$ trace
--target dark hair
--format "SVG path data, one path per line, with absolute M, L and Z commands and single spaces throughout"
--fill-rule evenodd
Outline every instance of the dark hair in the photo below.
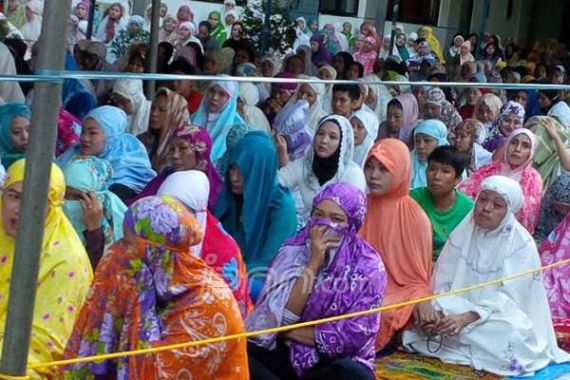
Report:
M 359 86 L 355 84 L 335 84 L 333 87 L 333 93 L 336 92 L 348 92 L 350 97 L 352 101 L 355 101 L 359 99 L 361 95 L 361 91 Z
M 210 33 L 212 29 L 211 24 L 207 21 L 201 21 L 198 28 L 203 27 L 201 26 L 206 26 L 208 31 L 208 33 Z
M 390 100 L 387 106 L 387 109 L 391 107 L 395 107 L 403 111 L 403 107 L 400 101 L 399 100 L 394 98 L 395 99 Z
M 461 177 L 467 165 L 468 161 L 467 156 L 463 153 L 458 151 L 452 146 L 440 146 L 435 149 L 428 157 L 428 166 L 431 162 L 435 162 L 447 165 L 453 167 L 456 173 L 457 178 Z
M 354 61 L 349 67 L 357 66 L 358 68 L 359 73 L 358 78 L 362 78 L 364 76 L 364 72 L 365 70 L 363 65 L 359 62 Z
M 169 65 L 168 69 L 168 73 L 171 74 L 179 72 L 183 73 L 187 75 L 195 75 L 196 71 L 193 65 L 192 65 L 184 59 L 179 58 L 175 60 Z
M 538 79 L 538 75 L 537 75 L 539 67 L 544 67 L 546 71 L 546 78 L 549 78 L 551 74 L 551 70 L 550 70 L 549 66 L 542 62 L 539 62 L 535 67 L 534 73 L 534 77 Z
M 193 48 L 193 49 L 195 53 L 196 61 L 196 65 L 201 71 L 202 69 L 204 64 L 205 58 L 204 54 L 203 54 L 201 46 L 196 42 L 190 41 L 192 42 L 187 42 L 185 46 Z

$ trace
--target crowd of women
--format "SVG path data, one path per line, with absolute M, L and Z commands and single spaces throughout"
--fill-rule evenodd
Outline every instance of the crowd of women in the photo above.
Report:
M 33 363 L 150 348 L 283 326 L 377 308 L 502 278 L 567 259 L 570 255 L 570 109 L 565 92 L 550 89 L 510 91 L 486 88 L 486 82 L 567 83 L 563 58 L 550 42 L 524 52 L 511 42 L 503 49 L 497 36 L 471 36 L 456 35 L 445 53 L 429 26 L 406 35 L 399 24 L 394 48 L 383 42 L 370 22 L 363 23 L 356 34 L 350 24 L 339 26 L 298 19 L 291 53 L 283 58 L 259 57 L 245 33 L 232 0 L 196 26 L 191 7 L 185 4 L 171 17 L 163 6 L 158 69 L 165 74 L 218 74 L 218 80 L 205 83 L 183 78 L 161 83 L 151 102 L 145 95 L 141 80 L 64 80 L 57 129 L 56 155 L 52 168 L 29 359 Z M 567 265 L 432 301 L 291 330 L 129 357 L 30 370 L 31 378 L 110 379 L 374 379 L 375 356 L 395 349 L 408 351 L 504 376 L 529 376 L 552 363 L 568 362 L 570 345 L 570 288 Z M 33 85 L 0 82 L 0 157 L 6 172 L 0 204 L 0 332 L 4 329 L 15 241 L 20 221 L 19 211 L 29 133 L 42 126 L 32 125 Z M 89 2 L 74 5 L 66 64 L 69 70 L 143 72 L 147 62 L 148 34 L 143 17 L 128 17 L 119 3 L 106 11 L 93 40 L 84 40 L 77 24 L 89 9 Z M 14 37 L 0 42 L 0 74 L 32 73 L 38 48 Z M 282 83 L 235 82 L 227 75 L 292 79 Z M 467 83 L 453 90 L 440 84 L 451 79 Z M 355 81 L 326 84 L 318 79 L 347 79 Z M 418 80 L 433 82 L 429 87 L 412 84 Z M 384 79 L 403 83 L 387 86 L 380 83 Z

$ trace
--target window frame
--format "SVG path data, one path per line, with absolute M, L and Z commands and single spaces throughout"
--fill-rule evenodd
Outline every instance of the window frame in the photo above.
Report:
M 429 0 L 436 3 L 430 7 L 435 9 L 435 14 L 430 15 L 424 10 L 423 14 L 430 17 L 429 19 L 421 20 L 417 20 L 407 19 L 402 16 L 402 2 L 406 2 L 406 0 L 399 0 L 399 14 L 398 18 L 396 22 L 408 23 L 412 24 L 429 26 L 438 27 L 439 16 L 441 9 L 441 0 Z M 386 21 L 393 22 L 393 0 L 388 0 L 387 8 Z M 417 0 L 410 0 L 415 1 Z
M 353 0 L 356 2 L 355 7 L 355 9 L 353 13 L 346 12 L 339 10 L 339 4 L 342 0 L 319 0 L 319 14 L 339 16 L 346 17 L 358 17 L 358 13 L 360 5 L 360 0 Z M 336 5 L 337 10 L 324 10 L 322 9 L 323 3 L 325 1 L 334 1 L 337 6 Z M 374 0 L 368 0 L 371 1 L 376 1 Z

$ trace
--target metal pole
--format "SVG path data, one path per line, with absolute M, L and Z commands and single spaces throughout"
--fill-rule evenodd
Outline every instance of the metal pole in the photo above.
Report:
M 157 69 L 158 47 L 159 18 L 160 14 L 160 10 L 161 0 L 152 0 L 151 27 L 151 31 L 150 50 L 147 63 L 148 73 L 156 73 Z M 147 98 L 153 100 L 155 95 L 156 89 L 156 80 L 151 80 L 146 83 L 147 94 Z
M 377 33 L 383 37 L 384 38 L 385 23 L 386 23 L 388 7 L 388 0 L 380 0 L 382 1 L 378 1 L 377 7 L 376 20 L 375 26 L 376 26 Z
M 88 20 L 88 28 L 86 34 L 86 39 L 91 40 L 93 34 L 94 24 L 94 20 L 96 4 L 96 0 L 90 0 L 90 4 Z
M 4 339 L 0 364 L 0 373 L 16 376 L 25 376 L 28 356 L 40 255 L 43 242 L 44 224 L 47 206 L 47 199 L 51 170 L 55 149 L 57 118 L 61 100 L 61 82 L 36 82 L 32 113 L 30 140 L 26 152 L 25 176 L 23 186 L 23 194 L 20 210 L 20 222 L 18 228 L 10 286 L 10 293 Z M 39 74 L 63 70 L 66 45 L 67 23 L 61 21 L 69 19 L 71 0 L 46 0 L 46 9 L 43 20 L 41 44 L 36 67 Z
M 269 40 L 271 32 L 271 28 L 270 19 L 272 8 L 272 0 L 266 0 L 265 7 L 264 11 L 265 15 L 263 26 L 263 34 L 261 50 L 261 56 L 265 56 L 269 48 Z

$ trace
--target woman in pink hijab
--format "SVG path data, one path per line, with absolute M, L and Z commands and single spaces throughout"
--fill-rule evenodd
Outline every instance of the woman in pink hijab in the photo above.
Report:
M 354 60 L 360 63 L 364 66 L 364 76 L 365 76 L 374 72 L 374 65 L 377 59 L 378 52 L 378 48 L 376 43 L 376 39 L 372 36 L 367 36 L 369 37 L 365 37 L 362 48 L 355 52 L 353 55 Z

